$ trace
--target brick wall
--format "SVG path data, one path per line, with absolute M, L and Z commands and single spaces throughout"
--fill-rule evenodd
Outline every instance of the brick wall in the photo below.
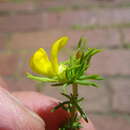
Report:
M 46 48 L 48 50 L 52 42 L 62 35 L 68 35 L 70 38 L 68 46 L 69 49 L 64 49 L 60 55 L 60 59 L 65 59 L 71 52 L 72 48 L 74 48 L 75 44 L 82 35 L 87 38 L 89 43 L 89 47 L 103 48 L 104 52 L 94 57 L 92 62 L 92 66 L 89 71 L 89 73 L 98 73 L 104 76 L 106 80 L 100 82 L 101 86 L 99 89 L 83 87 L 80 91 L 81 95 L 86 97 L 86 101 L 83 104 L 85 108 L 89 113 L 98 130 L 129 130 L 130 126 L 130 0 L 68 0 L 54 0 L 44 1 L 40 0 L 36 1 L 35 0 L 31 1 L 24 1 L 12 2 L 8 0 L 8 2 L 1 2 L 0 5 L 0 74 L 8 85 L 11 91 L 30 90 L 35 90 L 36 83 L 25 78 L 25 72 L 31 71 L 28 66 L 28 61 L 33 52 L 40 47 Z M 56 89 L 51 88 L 49 87 L 44 87 L 43 92 L 51 96 L 54 96 L 62 100 L 62 97 L 58 93 Z

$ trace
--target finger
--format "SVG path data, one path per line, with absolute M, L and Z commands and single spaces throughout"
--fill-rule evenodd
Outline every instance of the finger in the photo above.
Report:
M 91 121 L 89 120 L 88 119 L 88 123 L 83 119 L 80 120 L 82 128 L 79 130 L 95 130 L 95 129 Z
M 62 109 L 61 108 L 54 112 L 51 112 L 51 111 L 54 107 L 55 106 L 59 103 L 59 100 L 57 100 L 53 98 L 46 96 L 36 92 L 16 92 L 14 93 L 13 93 L 16 97 L 20 99 L 23 103 L 37 113 L 43 118 L 46 124 L 46 130 L 58 130 L 59 127 L 63 125 L 68 118 L 68 113 Z M 82 130 L 95 130 L 90 120 L 89 123 L 86 123 L 82 118 L 81 123 L 83 127 L 83 128 L 80 129 Z
M 55 112 L 51 112 L 51 111 L 59 102 L 60 101 L 53 98 L 49 97 L 36 92 L 15 92 L 17 93 L 13 93 L 16 97 L 20 99 L 23 103 L 37 113 L 38 113 L 38 115 L 44 119 L 46 126 L 46 130 L 58 130 L 59 127 L 65 122 L 68 117 L 68 113 L 64 110 L 60 108 L 61 109 L 56 110 Z
M 8 92 L 4 89 L 1 86 L 0 88 L 0 130 L 44 130 L 45 126 L 43 120 L 37 115 L 25 107 L 24 107 L 22 103 L 21 103 L 14 97 Z

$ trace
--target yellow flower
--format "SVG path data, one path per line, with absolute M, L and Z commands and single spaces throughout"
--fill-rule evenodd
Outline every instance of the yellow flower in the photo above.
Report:
M 61 49 L 61 47 L 62 49 L 67 42 L 68 41 L 68 37 L 64 36 L 65 37 L 62 37 L 53 43 L 51 50 L 50 59 L 49 59 L 47 54 L 45 50 L 42 48 L 40 48 L 35 52 L 30 61 L 30 66 L 33 71 L 39 74 L 44 75 L 50 77 L 52 77 L 59 74 L 63 72 L 65 68 L 65 66 L 61 64 L 62 65 L 58 64 L 58 54 Z

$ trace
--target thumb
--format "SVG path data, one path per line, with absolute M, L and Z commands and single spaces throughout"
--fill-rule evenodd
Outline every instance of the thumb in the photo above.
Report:
M 88 119 L 88 124 L 83 118 L 79 121 L 81 122 L 82 128 L 79 129 L 81 130 L 95 130 L 95 129 L 91 121 Z
M 45 126 L 43 120 L 34 113 L 25 107 L 14 97 L 7 91 L 1 87 L 0 88 L 0 130 L 45 130 Z
M 53 109 L 57 104 L 58 106 L 59 100 L 55 99 L 51 97 L 46 96 L 36 92 L 28 92 L 24 91 L 26 92 L 17 92 L 13 93 L 13 95 L 20 99 L 23 103 L 33 111 L 37 113 L 45 122 L 46 126 L 46 130 L 58 130 L 63 123 L 65 122 L 68 117 L 68 113 L 64 110 L 60 108 L 54 112 L 51 112 L 52 108 Z

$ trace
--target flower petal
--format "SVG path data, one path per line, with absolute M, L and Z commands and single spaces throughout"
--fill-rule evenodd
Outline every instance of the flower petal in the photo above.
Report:
M 53 68 L 56 74 L 58 71 L 58 66 L 59 68 L 58 61 L 58 53 L 61 49 L 61 47 L 62 49 L 67 42 L 68 41 L 68 37 L 64 36 L 65 37 L 62 37 L 53 43 L 55 44 L 52 45 L 51 52 L 51 61 Z
M 37 50 L 32 57 L 30 61 L 30 66 L 35 73 L 36 71 L 36 73 L 48 76 L 50 76 L 54 75 L 53 69 L 50 61 L 49 60 L 45 50 L 41 48 Z

